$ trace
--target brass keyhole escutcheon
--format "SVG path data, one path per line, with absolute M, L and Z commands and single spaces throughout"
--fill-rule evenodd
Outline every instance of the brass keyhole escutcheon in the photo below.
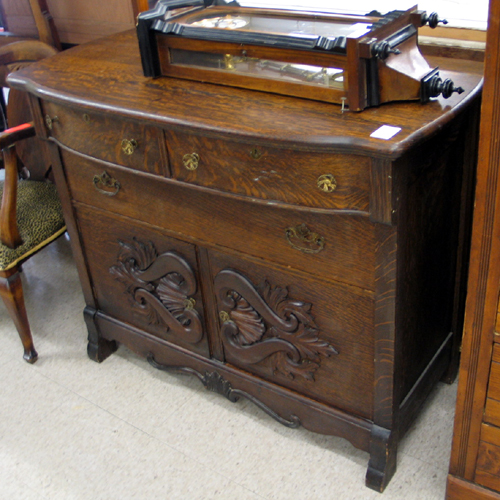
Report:
M 182 160 L 184 165 L 186 169 L 192 171 L 197 169 L 199 165 L 200 157 L 197 153 L 190 153 L 184 155 Z
M 262 154 L 257 148 L 253 148 L 250 152 L 250 156 L 255 159 L 258 160 L 262 155 Z
M 59 119 L 57 116 L 51 117 L 48 115 L 46 115 L 45 118 L 45 122 L 46 124 L 48 129 L 51 130 L 53 129 L 53 125 L 54 123 L 59 121 Z
M 82 116 L 83 121 L 85 121 L 87 123 L 91 122 L 90 121 L 90 116 L 86 113 L 85 112 Z
M 134 139 L 123 139 L 121 145 L 122 150 L 124 154 L 128 155 L 132 155 L 137 147 L 138 147 L 138 142 Z
M 332 174 L 325 174 L 320 176 L 317 180 L 317 187 L 321 190 L 327 193 L 333 192 L 337 187 L 337 182 Z

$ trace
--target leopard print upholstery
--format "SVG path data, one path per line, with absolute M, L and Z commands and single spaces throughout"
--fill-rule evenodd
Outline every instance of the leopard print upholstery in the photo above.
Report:
M 24 180 L 18 182 L 17 216 L 18 229 L 23 242 L 18 248 L 11 249 L 0 243 L 0 270 L 6 270 L 13 267 L 64 233 L 66 229 L 62 213 L 61 205 L 54 185 L 50 183 Z M 0 182 L 0 198 L 3 193 L 3 182 Z

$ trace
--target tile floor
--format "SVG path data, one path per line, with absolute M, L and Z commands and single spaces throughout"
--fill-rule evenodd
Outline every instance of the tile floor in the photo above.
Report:
M 155 370 L 123 347 L 100 365 L 86 357 L 86 333 L 82 313 L 84 304 L 68 240 L 61 238 L 26 264 L 23 276 L 28 311 L 40 359 L 34 366 L 23 362 L 21 343 L 4 307 L 0 304 L 0 500 L 144 499 L 193 500 L 225 499 L 232 500 L 352 499 L 423 500 L 443 499 L 450 450 L 456 387 L 440 384 L 432 394 L 418 420 L 401 444 L 396 475 L 382 496 L 363 486 L 368 454 L 357 450 L 344 440 L 283 427 L 248 402 L 231 403 L 222 397 L 206 391 L 197 380 Z

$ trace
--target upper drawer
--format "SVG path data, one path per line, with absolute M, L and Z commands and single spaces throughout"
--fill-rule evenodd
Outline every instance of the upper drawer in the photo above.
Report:
M 77 151 L 99 159 L 155 174 L 163 175 L 166 170 L 162 162 L 162 156 L 166 161 L 166 154 L 160 153 L 164 143 L 162 130 L 127 121 L 114 119 L 107 116 L 60 106 L 50 102 L 43 102 L 42 107 L 49 135 L 55 138 L 64 145 Z
M 336 155 L 269 148 L 258 145 L 212 139 L 200 136 L 167 132 L 168 146 L 173 177 L 183 181 L 240 195 L 278 201 L 307 207 L 369 211 L 370 173 L 370 158 L 354 155 Z

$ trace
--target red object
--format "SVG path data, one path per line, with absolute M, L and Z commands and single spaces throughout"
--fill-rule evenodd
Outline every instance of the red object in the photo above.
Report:
M 30 128 L 33 125 L 30 123 L 25 123 L 20 125 L 6 129 L 3 133 L 5 133 L 9 134 L 17 132 Z

